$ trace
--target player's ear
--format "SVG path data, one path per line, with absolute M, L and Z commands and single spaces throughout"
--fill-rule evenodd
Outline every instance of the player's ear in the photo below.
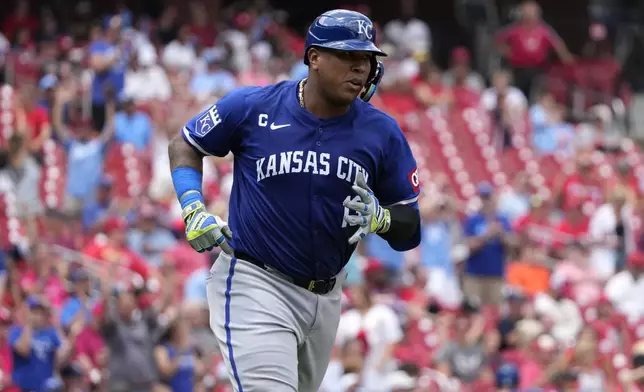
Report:
M 319 64 L 320 58 L 320 52 L 314 47 L 312 47 L 308 52 L 308 56 L 309 64 L 312 69 L 317 69 Z

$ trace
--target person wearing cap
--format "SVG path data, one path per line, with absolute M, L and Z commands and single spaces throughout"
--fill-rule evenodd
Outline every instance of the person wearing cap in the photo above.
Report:
M 491 183 L 483 182 L 478 185 L 478 194 L 481 201 L 481 207 L 479 211 L 467 217 L 464 223 L 464 231 L 469 249 L 469 256 L 465 262 L 465 276 L 463 282 L 463 288 L 466 295 L 472 298 L 477 298 L 485 305 L 502 303 L 503 297 L 502 290 L 504 282 L 506 251 L 505 246 L 513 243 L 510 235 L 512 231 L 511 226 L 507 218 L 497 212 L 496 205 L 495 191 Z
M 485 81 L 481 75 L 471 69 L 471 55 L 468 49 L 464 47 L 455 47 L 450 54 L 450 68 L 443 74 L 442 81 L 445 86 L 449 87 L 454 86 L 457 80 L 463 80 L 462 85 L 472 90 L 480 92 L 484 90 L 485 86 Z
M 150 117 L 144 112 L 137 108 L 133 95 L 123 92 L 118 97 L 120 106 L 120 110 L 118 110 L 114 116 L 114 136 L 115 140 L 121 143 L 128 143 L 134 145 L 140 151 L 145 151 L 149 149 L 152 135 L 152 125 Z
M 14 385 L 23 391 L 39 391 L 48 379 L 54 376 L 57 364 L 65 363 L 71 353 L 71 346 L 64 337 L 60 335 L 51 323 L 50 318 L 49 306 L 44 300 L 37 296 L 30 296 L 25 301 L 26 309 L 25 320 L 23 324 L 14 326 L 9 330 L 9 341 L 13 355 L 13 368 L 12 377 Z M 69 339 L 74 339 L 73 332 Z

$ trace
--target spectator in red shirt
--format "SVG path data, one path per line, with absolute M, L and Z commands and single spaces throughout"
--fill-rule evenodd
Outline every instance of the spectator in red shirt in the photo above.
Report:
M 572 57 L 562 39 L 547 25 L 541 20 L 541 9 L 535 1 L 529 0 L 523 3 L 520 8 L 521 18 L 519 22 L 501 31 L 497 36 L 496 40 L 498 50 L 505 58 L 514 71 L 514 76 L 517 85 L 529 99 L 533 80 L 542 74 L 551 50 L 556 52 L 562 62 L 568 63 L 572 61 Z
M 574 172 L 564 176 L 560 184 L 555 184 L 553 188 L 554 194 L 556 195 L 562 209 L 566 211 L 583 203 L 591 202 L 596 206 L 600 205 L 604 199 L 603 187 L 600 178 L 596 175 L 594 166 L 590 155 L 584 154 L 578 157 L 576 164 L 576 169 Z
M 21 92 L 21 103 L 26 127 L 25 132 L 28 142 L 29 151 L 33 154 L 38 154 L 41 150 L 44 142 L 51 137 L 51 125 L 48 110 L 36 103 L 36 90 L 32 87 L 24 86 Z
M 138 274 L 145 280 L 150 276 L 150 270 L 144 260 L 126 247 L 125 243 L 126 239 L 125 232 L 126 234 L 127 223 L 123 218 L 117 217 L 110 217 L 104 222 L 103 231 L 107 238 L 98 235 L 83 252 L 85 255 L 108 264 L 108 273 L 123 273 L 132 272 Z
M 19 31 L 25 29 L 32 35 L 36 32 L 38 25 L 38 20 L 30 15 L 29 4 L 27 0 L 19 0 L 17 3 L 13 13 L 3 21 L 2 31 L 10 41 L 14 41 Z
M 564 245 L 571 242 L 582 241 L 588 232 L 589 226 L 589 217 L 583 214 L 581 202 L 572 202 L 572 208 L 566 211 L 565 215 L 556 228 L 557 245 Z

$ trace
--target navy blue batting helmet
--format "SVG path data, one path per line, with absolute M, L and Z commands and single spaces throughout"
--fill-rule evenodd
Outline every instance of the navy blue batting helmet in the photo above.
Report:
M 518 387 L 519 383 L 519 371 L 516 365 L 506 363 L 499 367 L 496 373 L 496 388 L 514 388 Z
M 376 46 L 376 32 L 372 22 L 367 16 L 355 11 L 337 9 L 328 11 L 317 17 L 309 28 L 305 43 L 304 64 L 309 65 L 308 52 L 311 47 L 317 47 L 345 51 L 364 51 L 374 53 L 371 69 L 367 84 L 361 95 L 362 100 L 368 101 L 373 96 L 377 85 L 380 81 L 384 72 L 384 66 L 381 62 L 377 61 L 375 56 L 387 56 L 387 54 Z

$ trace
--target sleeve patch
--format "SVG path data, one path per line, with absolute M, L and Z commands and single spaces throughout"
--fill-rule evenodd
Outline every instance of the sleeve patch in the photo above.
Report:
M 419 180 L 418 169 L 416 168 L 408 174 L 408 178 L 411 184 L 414 191 L 414 192 L 418 192 L 420 184 Z
M 197 136 L 203 137 L 213 130 L 216 126 L 220 124 L 222 121 L 217 109 L 217 105 L 214 105 L 206 112 L 201 115 L 196 122 L 194 131 Z

